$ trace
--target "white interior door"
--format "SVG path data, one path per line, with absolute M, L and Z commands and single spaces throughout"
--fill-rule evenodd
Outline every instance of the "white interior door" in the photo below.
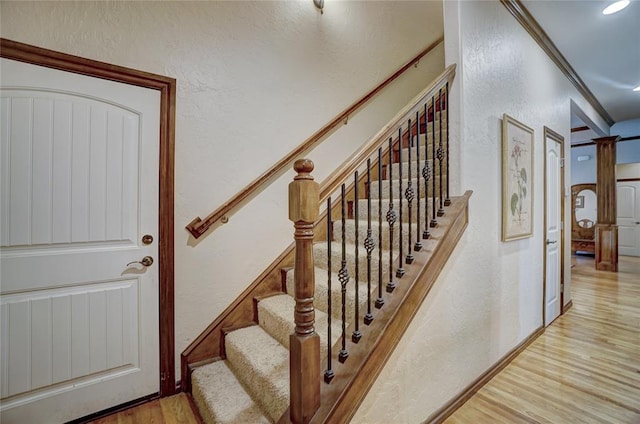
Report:
M 0 151 L 0 273 L 1 378 L 0 420 L 3 424 L 64 422 L 159 391 L 158 307 L 158 185 L 159 91 L 152 90 L 9 60 L 1 58 Z M 147 265 L 127 263 L 149 257 L 157 262 Z M 142 236 L 151 235 L 155 241 L 143 244 Z
M 629 182 L 617 182 L 617 210 L 618 240 L 619 255 L 640 256 L 640 181 L 631 181 Z
M 560 315 L 561 305 L 561 200 L 562 193 L 561 178 L 561 143 L 547 137 L 545 141 L 546 155 L 545 159 L 546 179 L 545 209 L 546 207 L 545 250 L 545 326 L 549 325 L 552 321 Z

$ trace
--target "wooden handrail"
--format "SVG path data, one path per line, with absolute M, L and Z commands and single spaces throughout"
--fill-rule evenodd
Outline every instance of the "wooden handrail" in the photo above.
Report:
M 365 105 L 381 91 L 432 50 L 444 40 L 444 36 L 441 36 L 373 89 L 339 114 L 332 120 L 307 139 L 288 154 L 277 162 L 270 168 L 245 187 L 231 199 L 203 219 L 198 216 L 185 227 L 196 239 L 200 237 L 210 228 L 219 221 L 226 224 L 230 212 L 247 200 L 250 196 L 262 191 L 270 180 L 281 173 L 295 160 L 302 154 L 309 150 L 331 133 L 347 119 Z
M 380 146 L 381 142 L 394 135 L 400 124 L 404 122 L 407 116 L 413 116 L 417 108 L 421 107 L 421 100 L 429 98 L 438 95 L 438 91 L 448 82 L 450 87 L 455 76 L 456 65 L 452 64 L 443 71 L 436 79 L 401 110 L 396 114 L 394 118 L 377 133 L 364 145 L 341 165 L 321 183 L 320 190 L 320 202 L 324 201 L 345 181 L 348 176 L 353 174 L 365 161 L 375 153 Z

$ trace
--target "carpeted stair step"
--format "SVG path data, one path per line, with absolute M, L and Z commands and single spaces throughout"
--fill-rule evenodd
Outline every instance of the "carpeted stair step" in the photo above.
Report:
M 422 175 L 422 171 L 424 167 L 424 160 L 420 161 L 411 160 L 413 161 L 411 163 L 407 162 L 407 158 L 403 156 L 402 169 L 403 174 L 403 178 L 408 180 L 409 168 L 409 164 L 411 167 L 412 180 L 418 176 L 422 182 L 420 189 L 423 191 L 424 179 Z M 432 165 L 432 161 L 430 158 L 428 161 L 430 168 L 431 172 L 431 176 L 435 175 L 437 179 L 440 173 L 439 166 L 439 161 L 436 160 L 436 164 L 435 173 Z M 392 164 L 393 179 L 399 179 L 399 174 L 400 162 Z M 446 175 L 446 165 L 443 161 L 443 176 Z M 385 180 L 387 180 L 389 175 L 387 171 L 386 176 Z M 419 171 L 418 173 L 416 167 L 419 163 Z M 415 159 L 415 155 L 412 155 L 412 158 Z
M 374 199 L 378 199 L 379 194 L 378 189 L 380 182 L 378 181 L 371 181 L 371 192 L 372 204 Z M 389 199 L 389 188 L 390 180 L 384 180 L 381 182 L 382 186 L 382 199 Z M 397 199 L 400 193 L 399 186 L 399 180 L 395 179 L 394 178 L 392 187 L 393 193 L 393 197 Z M 414 188 L 417 183 L 421 183 L 421 196 L 424 196 L 424 179 L 413 178 L 412 181 Z M 404 194 L 408 184 L 409 179 L 402 179 L 402 193 Z M 445 195 L 446 185 L 445 179 L 443 176 L 443 196 Z M 436 193 L 439 194 L 439 179 L 436 179 Z M 433 190 L 431 186 L 429 190 Z
M 192 395 L 202 418 L 206 424 L 233 424 L 244 423 L 267 424 L 271 421 L 263 414 L 260 408 L 247 392 L 228 366 L 226 361 L 218 361 L 196 368 L 191 375 L 192 387 Z
M 376 214 L 375 221 L 372 221 L 372 237 L 376 246 L 372 252 L 372 256 L 376 261 L 378 256 L 377 250 L 378 240 L 378 229 L 382 227 L 382 244 L 383 250 L 389 250 L 389 240 L 390 236 L 389 227 L 385 217 L 386 212 L 384 210 L 382 226 L 379 227 Z M 348 244 L 355 246 L 355 237 L 356 231 L 355 220 L 347 219 L 345 222 L 345 237 Z M 367 227 L 366 215 L 359 223 L 359 238 L 358 240 L 359 250 L 366 250 L 364 247 L 364 241 L 366 237 Z M 342 226 L 341 221 L 333 222 L 333 237 L 335 242 L 341 242 L 342 232 Z M 398 222 L 394 223 L 394 232 L 393 243 L 394 251 L 398 250 L 400 232 Z M 403 224 L 403 242 L 405 244 L 409 233 L 407 224 Z M 415 238 L 415 225 L 412 229 L 412 237 Z M 408 222 L 408 216 L 403 216 L 403 222 Z M 403 207 L 404 212 L 406 212 L 406 207 Z
M 295 301 L 293 297 L 287 294 L 282 294 L 263 299 L 258 302 L 258 313 L 259 323 L 261 327 L 288 349 L 290 336 L 294 331 L 294 315 Z M 327 314 L 320 309 L 316 309 L 315 314 L 315 325 L 318 333 L 320 337 L 321 358 L 325 358 L 327 354 Z M 337 321 L 332 321 L 332 334 L 331 347 L 337 341 L 341 328 L 341 324 Z
M 314 299 L 314 307 L 324 313 L 325 317 L 328 310 L 328 274 L 326 269 L 315 267 L 315 285 L 316 291 Z M 331 313 L 332 317 L 340 326 L 341 314 L 341 285 L 338 279 L 337 273 L 332 273 L 331 278 Z M 353 322 L 355 314 L 355 289 L 354 280 L 352 277 L 347 285 L 345 314 L 347 323 Z M 367 289 L 366 276 L 366 267 L 358 286 L 360 302 L 359 304 L 361 317 L 366 313 Z M 287 292 L 292 294 L 294 291 L 294 269 L 289 269 L 286 275 L 286 280 Z M 376 298 L 375 294 L 377 286 L 378 277 L 376 272 L 372 277 L 371 289 L 372 295 L 372 303 Z M 316 324 L 316 329 L 321 328 L 326 332 L 326 321 L 322 325 Z M 383 281 L 386 281 L 386 271 L 383 275 Z
M 430 131 L 428 138 L 424 134 L 420 134 L 420 146 L 419 150 L 421 160 L 424 160 L 425 145 L 428 150 L 428 156 L 430 159 L 433 155 L 432 148 L 434 137 Z M 403 146 L 402 153 L 403 162 L 404 161 L 408 160 L 409 149 L 408 146 Z M 435 135 L 436 151 L 439 146 L 440 138 L 440 133 L 437 129 Z M 411 153 L 412 158 L 415 160 L 416 156 L 415 155 L 416 149 L 414 141 Z M 447 132 L 443 131 L 443 149 L 446 149 L 446 133 Z M 388 159 L 386 156 L 383 161 L 383 164 L 388 164 Z
M 360 218 L 359 224 L 361 234 L 364 233 L 366 238 L 367 218 L 367 199 L 359 199 L 359 209 L 358 214 Z M 379 204 L 377 200 L 371 202 L 372 233 L 374 234 L 374 240 L 378 243 L 377 234 L 376 228 L 378 224 L 378 216 Z M 388 241 L 384 239 L 384 232 L 388 232 L 388 225 L 386 221 L 386 214 L 389 209 L 389 203 L 388 199 L 383 199 L 382 206 L 383 245 L 387 246 Z M 402 221 L 408 223 L 409 219 L 408 208 L 408 203 L 403 198 Z M 416 198 L 412 203 L 412 221 L 414 224 L 418 221 L 417 213 Z M 422 228 L 424 221 L 424 199 L 422 199 L 420 205 L 420 222 Z M 340 221 L 334 222 L 334 235 L 337 229 L 340 235 L 340 231 L 341 226 Z M 399 220 L 399 213 L 398 209 L 399 201 L 397 198 L 394 202 L 394 208 L 398 214 Z M 428 198 L 427 206 L 429 209 L 429 214 L 431 214 L 431 206 L 432 200 Z M 399 227 L 396 221 L 394 228 Z M 335 240 L 340 240 L 336 235 Z
M 255 399 L 268 418 L 273 422 L 277 422 L 289 405 L 289 351 L 262 328 L 258 325 L 231 331 L 225 338 L 225 346 L 228 364 L 244 387 L 248 388 L 251 396 Z
M 326 242 L 322 242 L 314 244 L 313 249 L 315 266 L 327 270 L 328 247 Z M 341 267 L 341 259 L 342 251 L 340 242 L 335 241 L 331 243 L 331 271 L 337 274 Z M 355 245 L 347 243 L 345 247 L 346 266 L 349 272 L 351 282 L 355 277 Z M 360 246 L 358 250 L 359 276 L 361 280 L 366 278 L 366 250 Z M 378 260 L 372 261 L 371 271 L 373 276 L 378 274 Z M 383 249 L 383 258 L 388 258 L 389 252 Z M 383 271 L 384 265 L 387 261 L 383 261 Z

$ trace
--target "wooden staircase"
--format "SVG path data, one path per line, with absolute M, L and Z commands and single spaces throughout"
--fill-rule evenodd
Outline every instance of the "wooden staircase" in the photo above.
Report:
M 297 257 L 292 245 L 182 353 L 183 390 L 191 391 L 205 423 L 314 422 L 348 422 L 377 376 L 435 281 L 467 225 L 470 191 L 458 197 L 448 195 L 449 159 L 443 169 L 443 138 L 448 151 L 447 95 L 454 68 L 447 70 L 356 154 L 346 162 L 320 186 L 311 177 L 313 163 L 301 159 L 294 165 L 298 174 L 290 187 L 290 219 L 295 222 Z M 410 180 L 413 187 L 425 185 L 431 192 L 422 191 L 411 204 L 406 190 Z M 320 216 L 319 201 L 333 198 L 339 201 L 327 204 Z M 395 219 L 385 219 L 391 202 L 396 213 Z M 430 170 L 429 180 L 425 181 L 421 166 L 427 163 Z M 376 247 L 366 248 L 364 232 Z M 407 116 L 416 118 L 403 129 Z M 405 262 L 404 255 L 410 252 L 413 260 Z M 414 173 L 407 179 L 409 166 Z M 341 186 L 342 194 L 334 195 Z M 429 231 L 429 239 L 421 237 Z

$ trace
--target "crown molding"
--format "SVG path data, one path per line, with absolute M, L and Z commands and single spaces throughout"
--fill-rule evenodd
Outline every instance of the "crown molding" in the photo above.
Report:
M 561 71 L 607 123 L 611 127 L 615 122 L 579 76 L 575 70 L 558 49 L 550 38 L 520 0 L 500 0 L 504 7 L 509 11 L 545 52 Z

